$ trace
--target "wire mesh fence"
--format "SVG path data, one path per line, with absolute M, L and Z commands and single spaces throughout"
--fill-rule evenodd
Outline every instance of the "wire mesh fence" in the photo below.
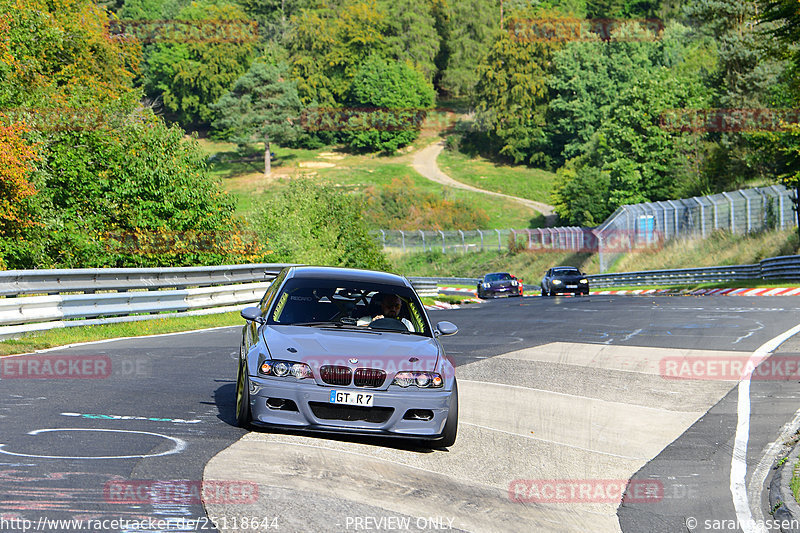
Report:
M 664 242 L 677 238 L 695 237 L 706 238 L 716 230 L 741 233 L 796 226 L 796 216 L 793 210 L 793 191 L 780 185 L 742 190 L 701 197 L 620 206 L 605 222 L 595 228 L 569 227 L 518 229 L 454 230 L 380 230 L 374 234 L 385 251 L 400 253 L 428 251 L 439 251 L 443 253 L 463 253 L 473 251 L 520 249 L 543 250 L 556 250 L 599 253 L 601 273 L 605 271 L 619 255 L 630 251 L 662 246 Z

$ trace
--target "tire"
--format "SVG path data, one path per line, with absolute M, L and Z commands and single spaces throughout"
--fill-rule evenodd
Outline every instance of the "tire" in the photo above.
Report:
M 236 394 L 236 403 L 235 407 L 236 421 L 237 426 L 247 429 L 251 427 L 251 415 L 249 391 L 249 378 L 246 369 L 246 365 L 240 365 L 237 377 Z
M 543 288 L 541 290 L 541 296 L 543 297 L 547 297 L 548 295 L 547 291 Z
M 477 297 L 480 299 L 482 299 L 484 298 L 484 294 L 483 296 L 480 286 L 478 286 L 476 293 L 477 293 Z
M 452 446 L 455 442 L 457 434 L 458 418 L 458 396 L 457 383 L 454 379 L 452 398 L 451 401 L 451 405 L 442 435 L 441 437 L 433 441 L 434 447 L 447 448 Z

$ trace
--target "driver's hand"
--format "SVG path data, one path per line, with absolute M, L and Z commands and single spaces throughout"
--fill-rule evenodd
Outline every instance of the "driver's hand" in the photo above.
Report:
M 378 315 L 373 318 L 373 321 L 380 319 L 385 318 L 384 315 Z

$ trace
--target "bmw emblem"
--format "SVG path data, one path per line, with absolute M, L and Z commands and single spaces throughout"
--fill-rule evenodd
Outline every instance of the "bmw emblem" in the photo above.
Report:
M 356 358 L 350 358 L 349 361 L 349 363 L 353 364 L 357 364 L 358 363 L 358 359 Z

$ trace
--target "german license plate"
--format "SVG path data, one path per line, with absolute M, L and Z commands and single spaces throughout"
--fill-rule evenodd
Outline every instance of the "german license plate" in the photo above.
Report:
M 577 285 L 566 285 L 567 288 L 573 289 L 577 288 Z
M 331 390 L 329 403 L 351 405 L 367 407 L 372 407 L 374 396 L 372 393 L 368 393 L 355 391 L 343 391 Z

